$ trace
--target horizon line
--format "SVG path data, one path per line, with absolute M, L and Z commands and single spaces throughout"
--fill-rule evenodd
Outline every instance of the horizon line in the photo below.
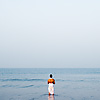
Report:
M 8 70 L 9 68 L 13 68 L 14 69 L 16 68 L 16 69 L 19 68 L 20 69 L 20 68 L 26 68 L 27 69 L 26 67 L 15 67 L 15 68 L 12 67 L 8 67 Z M 43 67 L 42 68 L 41 67 L 35 68 L 35 69 L 40 69 L 41 68 L 42 69 L 42 68 L 45 68 L 45 69 L 50 69 L 50 67 L 49 68 Z M 54 69 L 61 69 L 61 67 L 58 68 L 57 67 L 54 67 Z M 81 68 L 93 68 L 93 67 L 81 67 Z M 68 70 L 69 68 L 73 68 L 73 67 L 68 67 Z M 66 67 L 62 67 L 62 68 L 66 68 L 67 69 Z M 80 67 L 76 67 L 76 69 Z M 99 68 L 99 67 L 95 67 L 95 68 Z M 29 67 L 31 69 L 32 67 Z M 5 68 L 7 68 L 6 66 Z M 53 69 L 53 67 L 51 67 Z M 3 68 L 2 68 L 3 69 Z M 74 69 L 75 69 L 75 68 Z

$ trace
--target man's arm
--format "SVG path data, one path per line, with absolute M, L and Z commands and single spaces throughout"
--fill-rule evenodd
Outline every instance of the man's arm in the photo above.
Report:
M 49 85 L 49 80 L 47 82 Z
M 55 80 L 54 79 L 53 84 L 55 84 Z

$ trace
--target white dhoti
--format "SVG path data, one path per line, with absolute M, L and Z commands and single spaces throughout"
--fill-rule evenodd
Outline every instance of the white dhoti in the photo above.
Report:
M 54 94 L 54 88 L 53 83 L 49 83 L 49 85 L 48 90 L 50 94 Z

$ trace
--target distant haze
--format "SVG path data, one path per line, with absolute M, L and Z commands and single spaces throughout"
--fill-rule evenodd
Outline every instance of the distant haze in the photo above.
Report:
M 0 68 L 63 68 L 100 68 L 100 0 L 0 0 Z

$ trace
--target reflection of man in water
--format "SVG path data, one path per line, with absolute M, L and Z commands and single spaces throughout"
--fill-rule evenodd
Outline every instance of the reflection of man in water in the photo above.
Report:
M 49 95 L 48 98 L 48 100 L 54 100 L 54 95 Z
M 54 86 L 53 85 L 55 84 L 55 80 L 52 78 L 52 74 L 50 74 L 50 78 L 48 80 L 49 88 L 48 86 L 49 96 L 50 94 L 54 95 Z

